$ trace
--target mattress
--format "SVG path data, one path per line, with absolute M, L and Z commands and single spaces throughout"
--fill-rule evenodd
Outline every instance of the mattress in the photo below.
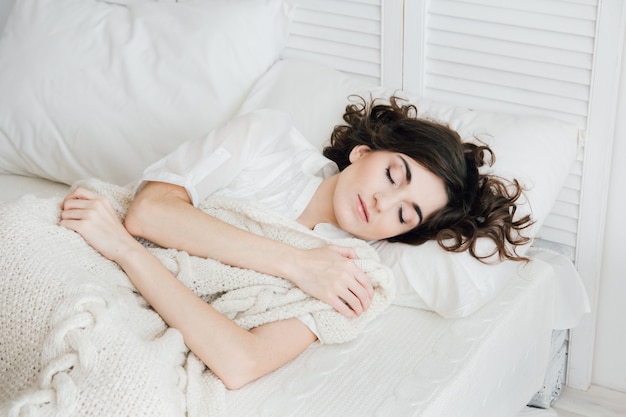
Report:
M 496 300 L 469 317 L 461 319 L 445 319 L 431 312 L 394 306 L 372 324 L 361 337 L 351 343 L 333 346 L 314 345 L 286 366 L 240 390 L 227 392 L 228 416 L 340 416 L 501 417 L 517 415 L 541 385 L 547 364 L 551 331 L 549 323 L 553 285 L 550 268 L 544 262 L 532 262 L 516 276 Z
M 519 270 L 496 299 L 469 317 L 458 319 L 445 319 L 432 312 L 393 305 L 361 335 L 352 342 L 340 345 L 313 345 L 289 364 L 237 391 L 228 391 L 226 395 L 229 417 L 276 416 L 342 416 L 499 417 L 514 416 L 526 408 L 528 402 L 542 385 L 549 360 L 552 329 L 550 319 L 554 305 L 554 273 L 549 264 L 543 261 L 533 261 Z M 24 194 L 33 194 L 41 196 L 64 195 L 68 186 L 45 180 L 0 174 L 0 200 L 10 200 Z
M 55 182 L 40 178 L 27 177 L 23 176 L 6 174 L 0 174 L 0 201 L 9 201 L 20 197 L 26 194 L 33 194 L 42 197 L 50 197 L 60 195 L 65 195 L 69 189 L 68 185 Z

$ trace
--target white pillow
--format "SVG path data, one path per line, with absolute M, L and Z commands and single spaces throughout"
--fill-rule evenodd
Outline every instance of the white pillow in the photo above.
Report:
M 137 179 L 147 165 L 168 153 L 181 142 L 204 135 L 233 116 L 252 85 L 279 57 L 286 41 L 290 14 L 290 0 L 160 0 L 21 0 L 15 4 L 0 41 L 0 172 L 42 177 L 66 183 L 93 176 L 119 184 L 125 184 Z
M 238 114 L 244 114 L 257 109 L 268 108 L 280 110 L 289 113 L 296 128 L 311 142 L 320 149 L 326 144 L 335 125 L 343 123 L 342 117 L 347 103 L 347 96 L 360 91 L 376 89 L 370 83 L 344 74 L 328 66 L 295 59 L 290 59 L 276 62 L 269 71 L 260 78 L 251 90 L 239 109 Z
M 476 135 L 491 146 L 496 156 L 496 163 L 490 171 L 506 178 L 516 178 L 530 189 L 524 194 L 527 202 L 519 205 L 520 215 L 531 213 L 536 224 L 525 234 L 532 239 L 549 213 L 566 179 L 577 152 L 579 131 L 575 126 L 549 118 L 493 113 L 450 106 L 400 93 L 418 107 L 419 116 L 435 119 L 448 124 L 466 140 L 473 140 Z M 375 245 L 384 262 L 394 270 L 398 286 L 396 304 L 433 310 L 445 317 L 465 316 L 475 311 L 495 296 L 507 283 L 521 263 L 510 261 L 489 265 L 479 262 L 467 253 L 452 253 L 444 251 L 435 241 L 418 246 L 378 241 Z M 300 61 L 278 61 L 257 83 L 242 106 L 240 113 L 258 108 L 274 108 L 290 113 L 297 128 L 316 145 L 321 147 L 328 139 L 334 125 L 341 123 L 348 95 L 354 93 L 387 99 L 394 92 L 370 85 L 326 66 Z M 479 240 L 478 253 L 488 254 L 494 246 L 487 240 Z M 518 253 L 523 254 L 528 247 L 523 247 Z
M 4 26 L 16 0 L 4 0 L 0 2 L 0 35 L 4 29 Z

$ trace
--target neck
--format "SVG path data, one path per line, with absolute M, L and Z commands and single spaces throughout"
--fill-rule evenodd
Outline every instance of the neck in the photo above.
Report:
M 333 200 L 336 186 L 339 175 L 337 174 L 323 180 L 304 210 L 297 220 L 301 224 L 312 229 L 318 224 L 323 223 L 328 223 L 336 225 Z

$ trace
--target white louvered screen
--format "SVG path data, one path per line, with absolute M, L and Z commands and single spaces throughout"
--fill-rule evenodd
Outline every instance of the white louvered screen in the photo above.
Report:
M 425 42 L 415 53 L 422 54 L 423 69 L 409 74 L 405 65 L 405 78 L 409 84 L 421 85 L 423 95 L 451 104 L 504 112 L 544 115 L 570 122 L 585 130 L 587 123 L 597 10 L 596 0 L 429 0 L 424 30 Z M 553 210 L 540 231 L 538 244 L 550 246 L 557 244 L 559 250 L 574 259 L 576 250 L 582 170 L 582 160 L 578 159 Z M 412 82 L 411 77 L 423 77 Z M 408 8 L 407 13 L 418 10 Z
M 387 30 L 383 36 L 383 25 L 386 20 L 401 22 L 402 0 L 388 0 L 384 5 L 382 0 L 295 0 L 295 12 L 284 58 L 299 58 L 325 64 L 366 80 L 374 85 L 391 84 L 400 85 L 401 79 L 402 26 L 396 22 L 396 30 Z M 384 67 L 383 60 L 389 65 Z M 387 43 L 390 48 L 383 48 Z M 399 62 L 393 66 L 394 60 Z
M 574 123 L 589 135 L 552 212 L 541 229 L 539 244 L 563 252 L 575 261 L 595 310 L 602 244 L 611 142 L 613 137 L 616 100 L 616 86 L 619 81 L 619 53 L 626 22 L 626 6 L 622 0 L 292 0 L 299 5 L 285 56 L 303 58 L 325 63 L 385 87 L 399 88 L 452 104 L 505 112 L 544 115 Z M 595 327 L 595 312 L 578 325 L 569 350 L 568 385 L 578 389 L 587 389 L 591 381 Z

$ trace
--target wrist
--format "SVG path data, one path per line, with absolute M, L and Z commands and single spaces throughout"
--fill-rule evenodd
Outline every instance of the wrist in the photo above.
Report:
M 301 268 L 304 261 L 305 251 L 295 247 L 287 245 L 284 251 L 279 252 L 276 264 L 279 270 L 277 275 L 289 281 L 298 287 L 298 280 L 302 277 Z
M 129 235 L 129 238 L 117 245 L 115 247 L 112 254 L 111 253 L 110 259 L 117 263 L 125 270 L 125 265 L 128 265 L 138 259 L 145 251 L 147 254 L 147 250 L 136 239 Z

